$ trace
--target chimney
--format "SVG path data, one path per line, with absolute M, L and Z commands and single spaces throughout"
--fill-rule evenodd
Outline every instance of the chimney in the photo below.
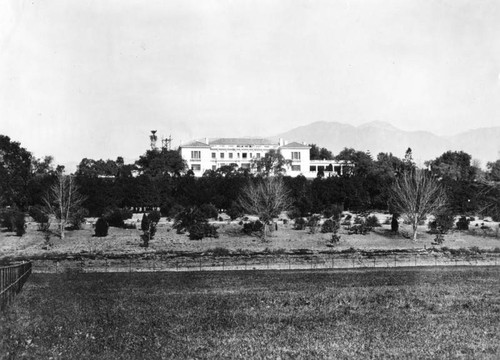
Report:
M 280 147 L 284 145 L 284 141 L 283 138 L 279 138 L 279 145 Z
M 284 140 L 284 145 L 288 145 L 288 141 L 286 140 Z
M 209 144 L 209 140 L 207 136 L 205 139 L 205 142 L 208 146 Z

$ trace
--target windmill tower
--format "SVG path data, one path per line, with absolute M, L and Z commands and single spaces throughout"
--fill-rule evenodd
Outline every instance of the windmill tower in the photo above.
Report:
M 151 130 L 150 141 L 150 145 L 152 150 L 157 150 L 156 143 L 157 139 L 156 132 L 158 131 L 154 130 Z
M 162 138 L 162 148 L 167 150 L 168 151 L 172 150 L 171 149 L 172 138 L 170 134 L 168 138 Z

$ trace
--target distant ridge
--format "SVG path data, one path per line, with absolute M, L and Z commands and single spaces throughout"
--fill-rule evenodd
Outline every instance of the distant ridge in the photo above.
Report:
M 305 126 L 301 126 L 271 137 L 271 139 L 283 138 L 292 141 L 305 142 L 309 144 L 316 144 L 321 147 L 325 147 L 335 154 L 346 147 L 369 152 L 375 157 L 379 152 L 389 152 L 399 157 L 403 157 L 408 147 L 412 149 L 414 160 L 420 165 L 439 156 L 447 150 L 467 152 L 474 159 L 479 159 L 484 168 L 487 162 L 497 160 L 500 155 L 500 127 L 483 128 L 471 130 L 452 136 L 439 136 L 428 131 L 404 131 L 387 122 L 379 121 L 373 121 L 357 126 L 336 122 L 317 121 Z

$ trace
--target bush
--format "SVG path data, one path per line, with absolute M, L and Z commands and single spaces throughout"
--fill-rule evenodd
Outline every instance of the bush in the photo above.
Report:
M 330 233 L 337 232 L 339 227 L 338 222 L 334 220 L 330 219 L 326 219 L 321 228 L 321 232 L 324 233 Z
M 362 217 L 358 216 L 357 215 L 354 219 L 354 221 L 353 221 L 355 225 L 360 225 L 365 223 L 364 219 Z
M 219 213 L 218 212 L 217 208 L 214 205 L 210 204 L 204 204 L 200 206 L 200 210 L 203 215 L 206 219 L 215 219 L 217 218 Z
M 95 236 L 98 237 L 106 237 L 108 234 L 109 226 L 107 222 L 104 218 L 100 217 L 97 221 L 95 227 Z
M 105 219 L 109 226 L 121 228 L 124 226 L 124 218 L 121 209 L 114 207 L 116 208 L 109 208 L 105 210 L 103 214 L 103 218 Z
M 44 232 L 49 230 L 50 223 L 49 222 L 49 217 L 44 210 L 43 206 L 38 205 L 31 207 L 29 210 L 29 214 L 34 220 L 34 221 L 38 223 L 38 230 Z
M 297 230 L 304 230 L 306 227 L 306 223 L 305 219 L 301 217 L 296 217 L 294 221 L 294 229 Z
M 245 234 L 250 235 L 253 233 L 262 232 L 264 229 L 264 224 L 259 220 L 258 220 L 254 222 L 251 221 L 243 224 L 243 228 L 242 230 Z
M 370 230 L 371 232 L 372 228 L 368 226 L 367 226 L 365 222 L 361 222 L 363 223 L 353 225 L 349 230 L 348 234 L 350 235 L 355 234 L 366 235 Z
M 84 208 L 80 208 L 75 212 L 70 220 L 71 227 L 73 230 L 77 230 L 81 229 L 81 224 L 86 220 L 84 219 L 88 216 L 89 212 L 88 210 Z
M 339 243 L 340 241 L 341 236 L 336 233 L 332 234 L 332 235 L 328 245 L 335 245 Z
M 205 237 L 209 237 L 218 238 L 217 227 L 213 225 L 211 225 L 205 222 L 200 222 L 202 223 L 196 223 L 192 225 L 189 229 L 189 239 L 192 240 L 200 240 L 204 238 Z
M 17 236 L 21 236 L 25 234 L 25 227 L 26 229 L 25 221 L 25 217 L 24 213 L 16 209 L 7 209 L 2 212 L 1 216 L 1 220 L 2 226 L 7 228 L 7 230 L 15 232 Z
M 299 208 L 295 206 L 294 205 L 287 213 L 287 214 L 290 219 L 294 219 L 298 218 L 302 216 L 302 214 Z
M 45 211 L 43 207 L 39 205 L 36 205 L 29 208 L 29 215 L 32 217 L 35 222 L 40 223 L 45 223 L 49 221 L 49 218 Z
M 394 214 L 392 215 L 391 224 L 391 230 L 393 233 L 397 233 L 399 229 L 399 224 L 398 220 L 399 218 L 399 214 Z
M 207 220 L 203 213 L 196 207 L 192 207 L 184 209 L 176 215 L 174 223 L 172 228 L 176 229 L 178 234 L 182 233 L 189 230 L 194 224 L 199 223 L 203 223 L 207 221 Z
M 149 221 L 148 216 L 144 213 L 142 218 L 141 221 L 141 230 L 144 231 L 148 231 L 149 227 Z
M 462 216 L 456 224 L 458 230 L 468 230 L 469 228 L 469 226 L 470 220 L 468 219 L 464 216 Z
M 317 232 L 317 228 L 319 227 L 320 217 L 319 215 L 313 215 L 309 217 L 307 225 L 309 228 L 311 234 L 313 234 Z
M 151 223 L 158 224 L 161 218 L 161 213 L 155 209 L 148 214 L 148 218 Z
M 446 234 L 453 226 L 454 220 L 454 216 L 449 211 L 445 211 L 435 215 L 435 219 L 433 221 L 429 222 L 428 227 L 431 233 L 435 233 Z
M 234 202 L 232 202 L 231 207 L 226 211 L 227 215 L 230 216 L 231 220 L 233 220 L 244 215 L 244 214 L 240 207 Z
M 332 216 L 334 220 L 339 220 L 341 216 L 343 209 L 343 205 L 333 204 L 324 210 L 323 214 L 325 218 L 332 218 Z
M 365 223 L 366 226 L 371 228 L 376 227 L 380 227 L 381 225 L 377 216 L 373 215 L 367 217 Z

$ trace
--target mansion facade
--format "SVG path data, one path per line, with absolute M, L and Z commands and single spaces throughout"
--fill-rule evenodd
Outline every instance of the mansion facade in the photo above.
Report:
M 310 178 L 318 177 L 318 173 L 322 173 L 325 177 L 341 175 L 351 167 L 351 163 L 328 160 L 310 160 L 310 147 L 304 143 L 293 142 L 289 143 L 281 139 L 277 143 L 267 139 L 245 138 L 222 138 L 209 141 L 208 137 L 203 141 L 194 141 L 180 146 L 181 156 L 186 162 L 188 169 L 192 170 L 195 176 L 200 177 L 208 170 L 216 170 L 225 165 L 235 165 L 239 169 L 248 169 L 252 172 L 256 172 L 253 163 L 263 157 L 271 150 L 279 152 L 287 162 L 285 169 L 285 174 L 292 177 L 300 175 Z

